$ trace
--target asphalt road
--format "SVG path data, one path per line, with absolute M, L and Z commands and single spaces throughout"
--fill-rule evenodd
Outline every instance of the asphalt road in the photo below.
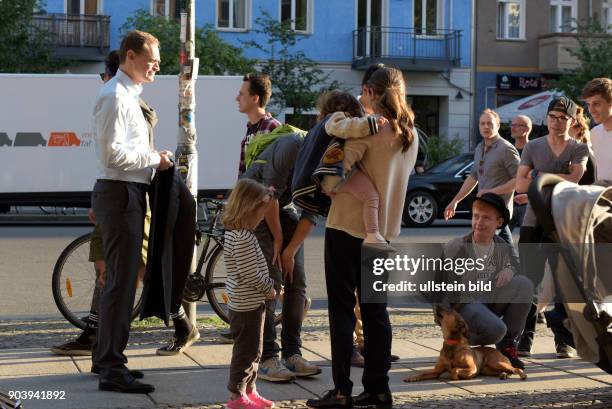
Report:
M 54 265 L 61 251 L 76 237 L 91 230 L 89 226 L 66 227 L 52 225 L 48 226 L 0 226 L 0 319 L 23 317 L 24 318 L 35 318 L 60 317 L 59 313 L 54 303 L 51 290 L 51 276 Z M 324 228 L 318 226 L 305 243 L 306 267 L 309 288 L 307 293 L 315 300 L 326 300 L 323 264 L 323 248 Z M 396 243 L 414 243 L 445 242 L 454 237 L 469 232 L 469 224 L 464 221 L 454 221 L 449 224 L 438 222 L 432 227 L 422 229 L 404 228 Z

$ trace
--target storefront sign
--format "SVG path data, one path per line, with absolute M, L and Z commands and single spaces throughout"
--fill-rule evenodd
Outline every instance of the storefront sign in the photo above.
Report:
M 542 78 L 538 76 L 515 76 L 511 75 L 497 74 L 497 88 L 500 90 L 524 90 L 537 91 L 542 90 Z

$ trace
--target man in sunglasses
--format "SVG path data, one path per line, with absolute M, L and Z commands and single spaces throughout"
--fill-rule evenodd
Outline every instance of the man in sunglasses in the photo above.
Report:
M 517 192 L 522 193 L 527 192 L 532 181 L 539 175 L 543 173 L 555 174 L 571 182 L 578 183 L 585 172 L 589 152 L 588 146 L 573 139 L 569 134 L 570 128 L 574 125 L 577 112 L 577 106 L 574 101 L 564 96 L 553 98 L 548 108 L 547 121 L 548 135 L 531 141 L 525 145 L 517 175 Z M 529 202 L 520 232 L 519 244 L 521 264 L 524 274 L 531 279 L 535 289 L 543 278 L 545 263 L 547 259 L 553 272 L 556 259 L 550 249 L 550 245 L 540 245 L 550 241 L 544 234 L 542 227 L 538 223 L 531 204 Z M 518 349 L 519 356 L 530 356 L 535 330 L 535 325 L 537 317 L 537 305 L 533 304 L 528 316 L 523 335 Z M 559 336 L 555 332 L 555 340 L 558 358 L 566 358 L 575 356 L 572 346 L 571 334 L 565 330 L 565 336 Z

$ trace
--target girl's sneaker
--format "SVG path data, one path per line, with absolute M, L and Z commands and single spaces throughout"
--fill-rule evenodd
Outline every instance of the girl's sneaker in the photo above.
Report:
M 261 408 L 274 408 L 276 404 L 272 401 L 265 398 L 258 394 L 258 392 L 253 392 L 246 395 L 253 403 L 257 404 Z
M 228 409 L 260 409 L 263 407 L 249 399 L 247 396 L 241 396 L 240 398 L 232 400 L 233 399 L 229 399 L 225 406 Z

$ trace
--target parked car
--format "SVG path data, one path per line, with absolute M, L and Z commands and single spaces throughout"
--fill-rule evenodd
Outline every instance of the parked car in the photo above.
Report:
M 473 165 L 473 153 L 463 153 L 438 164 L 420 174 L 413 174 L 409 179 L 402 221 L 403 226 L 422 227 L 429 226 L 438 218 L 443 218 L 444 210 L 459 190 L 470 172 Z M 455 218 L 471 218 L 471 204 L 476 188 L 472 193 L 457 206 Z

